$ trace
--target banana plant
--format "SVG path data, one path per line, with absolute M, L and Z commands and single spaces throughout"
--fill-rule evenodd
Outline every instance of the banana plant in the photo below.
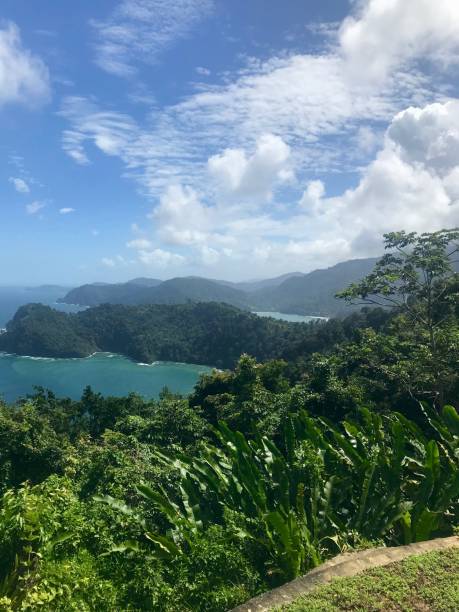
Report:
M 232 510 L 245 518 L 244 525 L 239 528 L 237 537 L 253 539 L 265 550 L 267 570 L 275 581 L 289 580 L 321 562 L 320 539 L 328 531 L 319 525 L 327 522 L 332 481 L 321 481 L 303 465 L 295 464 L 297 449 L 300 441 L 295 438 L 295 426 L 290 422 L 288 427 L 289 460 L 269 438 L 259 436 L 249 441 L 239 432 L 233 432 L 224 423 L 220 423 L 217 433 L 221 446 L 207 445 L 198 458 L 180 454 L 170 457 L 161 453 L 156 454 L 159 461 L 173 465 L 181 474 L 178 502 L 164 491 L 154 491 L 146 485 L 139 486 L 139 492 L 164 513 L 172 527 L 165 536 L 153 535 L 138 516 L 146 538 L 155 544 L 158 553 L 172 555 L 185 553 L 196 532 L 207 528 L 210 524 L 223 521 L 224 510 Z M 132 516 L 132 510 L 109 497 L 97 498 Z M 315 459 L 318 464 L 324 463 L 320 452 Z
M 417 425 L 397 413 L 382 416 L 362 408 L 357 418 L 344 421 L 338 426 L 323 418 L 313 418 L 304 412 L 286 419 L 279 447 L 267 437 L 258 434 L 248 441 L 242 433 L 230 429 L 222 422 L 215 432 L 219 444 L 203 446 L 199 456 L 176 453 L 156 453 L 157 460 L 175 468 L 180 474 L 179 491 L 154 490 L 146 485 L 139 486 L 139 492 L 167 517 L 170 527 L 166 533 L 159 535 L 149 528 L 142 517 L 120 502 L 106 497 L 101 500 L 136 519 L 158 555 L 171 557 L 187 553 L 197 533 L 216 523 L 224 524 L 227 511 L 236 513 L 240 520 L 233 536 L 254 540 L 265 552 L 267 574 L 279 582 L 292 579 L 306 570 L 319 564 L 330 543 L 360 538 L 398 543 L 400 531 L 405 543 L 430 538 L 457 502 L 459 490 L 458 461 L 459 420 L 454 409 L 445 409 L 441 418 L 426 411 L 435 440 L 429 440 Z M 120 545 L 117 550 L 134 550 L 130 542 Z
M 405 543 L 430 539 L 435 532 L 441 527 L 445 515 L 450 514 L 458 518 L 459 501 L 459 417 L 454 407 L 450 406 L 444 406 L 440 415 L 426 404 L 422 403 L 420 407 L 426 423 L 435 439 L 424 442 L 424 446 L 421 461 L 412 460 L 412 473 L 413 477 L 410 481 L 410 496 L 413 501 L 412 508 L 402 517 L 402 524 Z
M 345 420 L 340 428 L 325 419 L 319 419 L 327 450 L 327 471 L 337 478 L 339 486 L 335 487 L 331 504 L 334 511 L 334 521 L 341 533 L 356 532 L 367 540 L 381 539 L 407 511 L 408 505 L 402 494 L 404 475 L 404 466 L 407 456 L 407 439 L 403 426 L 393 417 L 384 417 L 361 408 L 359 421 Z

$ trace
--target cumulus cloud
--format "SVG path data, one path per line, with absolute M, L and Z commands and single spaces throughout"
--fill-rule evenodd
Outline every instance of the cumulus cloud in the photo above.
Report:
M 96 37 L 96 63 L 104 70 L 115 75 L 126 77 L 136 72 L 136 62 L 150 63 L 155 62 L 163 51 L 190 34 L 195 26 L 213 11 L 213 0 L 134 0 L 121 0 L 106 20 L 92 22 Z
M 459 48 L 459 3 L 455 0 L 418 0 L 414 3 L 406 0 L 366 0 L 360 3 L 360 15 L 346 18 L 341 26 L 339 37 L 340 46 L 353 76 L 376 82 L 386 78 L 395 67 L 422 56 L 445 62 L 457 61 L 457 52 Z
M 458 100 L 440 104 L 434 104 L 421 108 L 409 108 L 395 116 L 387 131 L 384 146 L 375 159 L 365 170 L 358 186 L 345 192 L 341 197 L 320 199 L 319 206 L 329 225 L 330 230 L 347 238 L 350 252 L 368 254 L 379 252 L 382 233 L 402 228 L 411 231 L 431 231 L 445 227 L 459 226 L 459 207 L 458 203 L 459 185 L 459 132 L 458 128 L 459 104 Z
M 18 193 L 30 193 L 30 189 L 26 181 L 21 178 L 13 177 L 9 177 L 9 182 L 12 183 L 15 189 Z
M 322 181 L 318 180 L 315 180 L 308 183 L 305 191 L 304 191 L 299 204 L 301 208 L 302 208 L 309 212 L 318 212 L 319 207 L 321 200 L 325 194 L 325 187 Z
M 459 164 L 459 101 L 455 100 L 442 104 L 436 103 L 423 108 L 409 108 L 397 115 L 393 121 L 388 131 L 388 137 L 399 146 L 401 157 L 410 164 L 420 163 L 431 168 L 443 177 Z
M 46 204 L 42 202 L 38 201 L 33 201 L 33 202 L 25 206 L 28 215 L 34 215 L 37 213 L 46 206 Z
M 249 158 L 243 149 L 226 149 L 222 154 L 213 156 L 208 161 L 208 168 L 211 176 L 216 182 L 219 188 L 224 194 L 246 199 L 257 199 L 270 200 L 272 196 L 272 189 L 275 184 L 284 182 L 293 176 L 287 165 L 290 155 L 290 148 L 280 137 L 273 134 L 264 134 L 257 140 L 255 152 Z
M 378 255 L 382 249 L 382 233 L 402 228 L 418 231 L 428 231 L 459 224 L 459 158 L 457 151 L 459 136 L 457 116 L 459 101 L 450 101 L 443 104 L 434 104 L 421 108 L 410 107 L 394 117 L 386 133 L 382 148 L 371 163 L 364 168 L 358 185 L 338 196 L 327 197 L 325 185 L 321 180 L 309 180 L 296 208 L 280 218 L 272 212 L 261 211 L 258 215 L 243 207 L 204 204 L 196 191 L 189 187 L 175 186 L 166 190 L 152 216 L 158 240 L 185 246 L 197 265 L 218 267 L 219 271 L 230 269 L 240 261 L 250 261 L 251 269 L 270 270 L 274 272 L 315 267 L 318 261 L 323 265 L 332 264 L 339 260 L 359 256 Z
M 210 217 L 210 209 L 201 203 L 197 192 L 191 188 L 180 185 L 170 185 L 160 199 L 160 203 L 153 211 L 151 216 L 158 225 L 160 236 L 165 242 L 178 245 L 190 245 L 204 243 L 207 239 L 209 230 L 212 225 Z
M 0 105 L 17 102 L 32 105 L 46 101 L 49 97 L 50 93 L 48 69 L 42 60 L 23 47 L 19 30 L 15 24 L 9 22 L 0 32 Z
M 75 209 L 70 207 L 63 207 L 65 208 L 60 208 L 59 211 L 60 214 L 65 215 L 75 212 Z

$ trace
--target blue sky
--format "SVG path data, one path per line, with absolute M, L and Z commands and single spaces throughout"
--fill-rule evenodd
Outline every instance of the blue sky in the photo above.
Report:
M 379 254 L 383 232 L 399 229 L 426 231 L 459 225 L 459 6 L 456 0 L 358 0 L 174 0 L 82 0 L 72 4 L 42 0 L 32 8 L 29 0 L 3 0 L 0 12 L 0 236 L 0 284 L 63 283 L 72 285 L 96 280 L 117 281 L 142 275 L 163 278 L 192 274 L 231 279 L 247 279 L 328 266 L 345 259 Z

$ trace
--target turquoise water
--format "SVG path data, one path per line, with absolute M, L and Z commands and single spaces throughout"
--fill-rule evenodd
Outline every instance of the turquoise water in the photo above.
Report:
M 0 396 L 9 403 L 32 392 L 34 386 L 42 386 L 51 390 L 58 396 L 79 399 L 84 388 L 89 384 L 94 390 L 106 395 L 123 396 L 131 392 L 135 392 L 147 398 L 157 397 L 162 388 L 166 385 L 171 391 L 183 394 L 191 392 L 201 373 L 211 371 L 205 366 L 160 362 L 149 365 L 138 364 L 118 355 L 100 353 L 84 359 L 56 359 L 21 357 L 12 355 L 0 354 Z
M 307 323 L 312 321 L 323 320 L 327 320 L 327 317 L 306 316 L 293 314 L 289 314 L 277 312 L 254 312 L 259 316 L 266 317 L 270 317 L 278 320 L 282 320 L 290 322 L 296 322 Z

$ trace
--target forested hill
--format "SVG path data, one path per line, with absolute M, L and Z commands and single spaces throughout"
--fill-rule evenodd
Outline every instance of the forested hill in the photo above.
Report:
M 278 311 L 297 314 L 331 316 L 344 313 L 346 308 L 341 301 L 335 299 L 335 293 L 366 275 L 373 267 L 376 260 L 371 258 L 343 262 L 326 269 L 316 270 L 308 274 L 294 273 L 275 278 L 245 283 L 233 283 L 196 277 L 173 278 L 162 282 L 156 279 L 138 279 L 120 284 L 105 284 L 99 283 L 81 286 L 70 291 L 61 301 L 84 306 L 94 306 L 106 303 L 131 305 L 146 304 L 181 304 L 189 302 L 223 302 L 246 310 Z
M 81 286 L 70 291 L 61 301 L 65 303 L 87 306 L 95 306 L 105 303 L 131 305 L 150 304 L 183 304 L 189 302 L 223 302 L 241 308 L 248 308 L 248 300 L 245 292 L 219 282 L 197 277 L 185 277 L 183 278 L 175 278 L 162 282 L 155 279 L 138 279 L 121 284 L 93 284 Z
M 349 305 L 343 304 L 342 300 L 335 298 L 335 294 L 344 287 L 356 281 L 370 273 L 378 258 L 367 258 L 347 261 L 325 269 L 316 270 L 308 274 L 290 277 L 278 286 L 265 288 L 253 293 L 251 297 L 259 309 L 272 310 L 283 312 L 298 314 L 325 316 L 343 315 L 349 310 Z
M 219 367 L 232 367 L 242 353 L 248 353 L 261 360 L 284 357 L 290 354 L 311 336 L 314 325 L 294 324 L 259 317 L 224 304 L 210 303 L 197 304 L 125 306 L 121 305 L 103 305 L 75 314 L 61 313 L 41 304 L 31 304 L 21 307 L 7 327 L 7 332 L 0 336 L 0 350 L 23 355 L 50 357 L 84 357 L 98 351 L 116 352 L 141 362 L 173 361 L 203 364 Z

